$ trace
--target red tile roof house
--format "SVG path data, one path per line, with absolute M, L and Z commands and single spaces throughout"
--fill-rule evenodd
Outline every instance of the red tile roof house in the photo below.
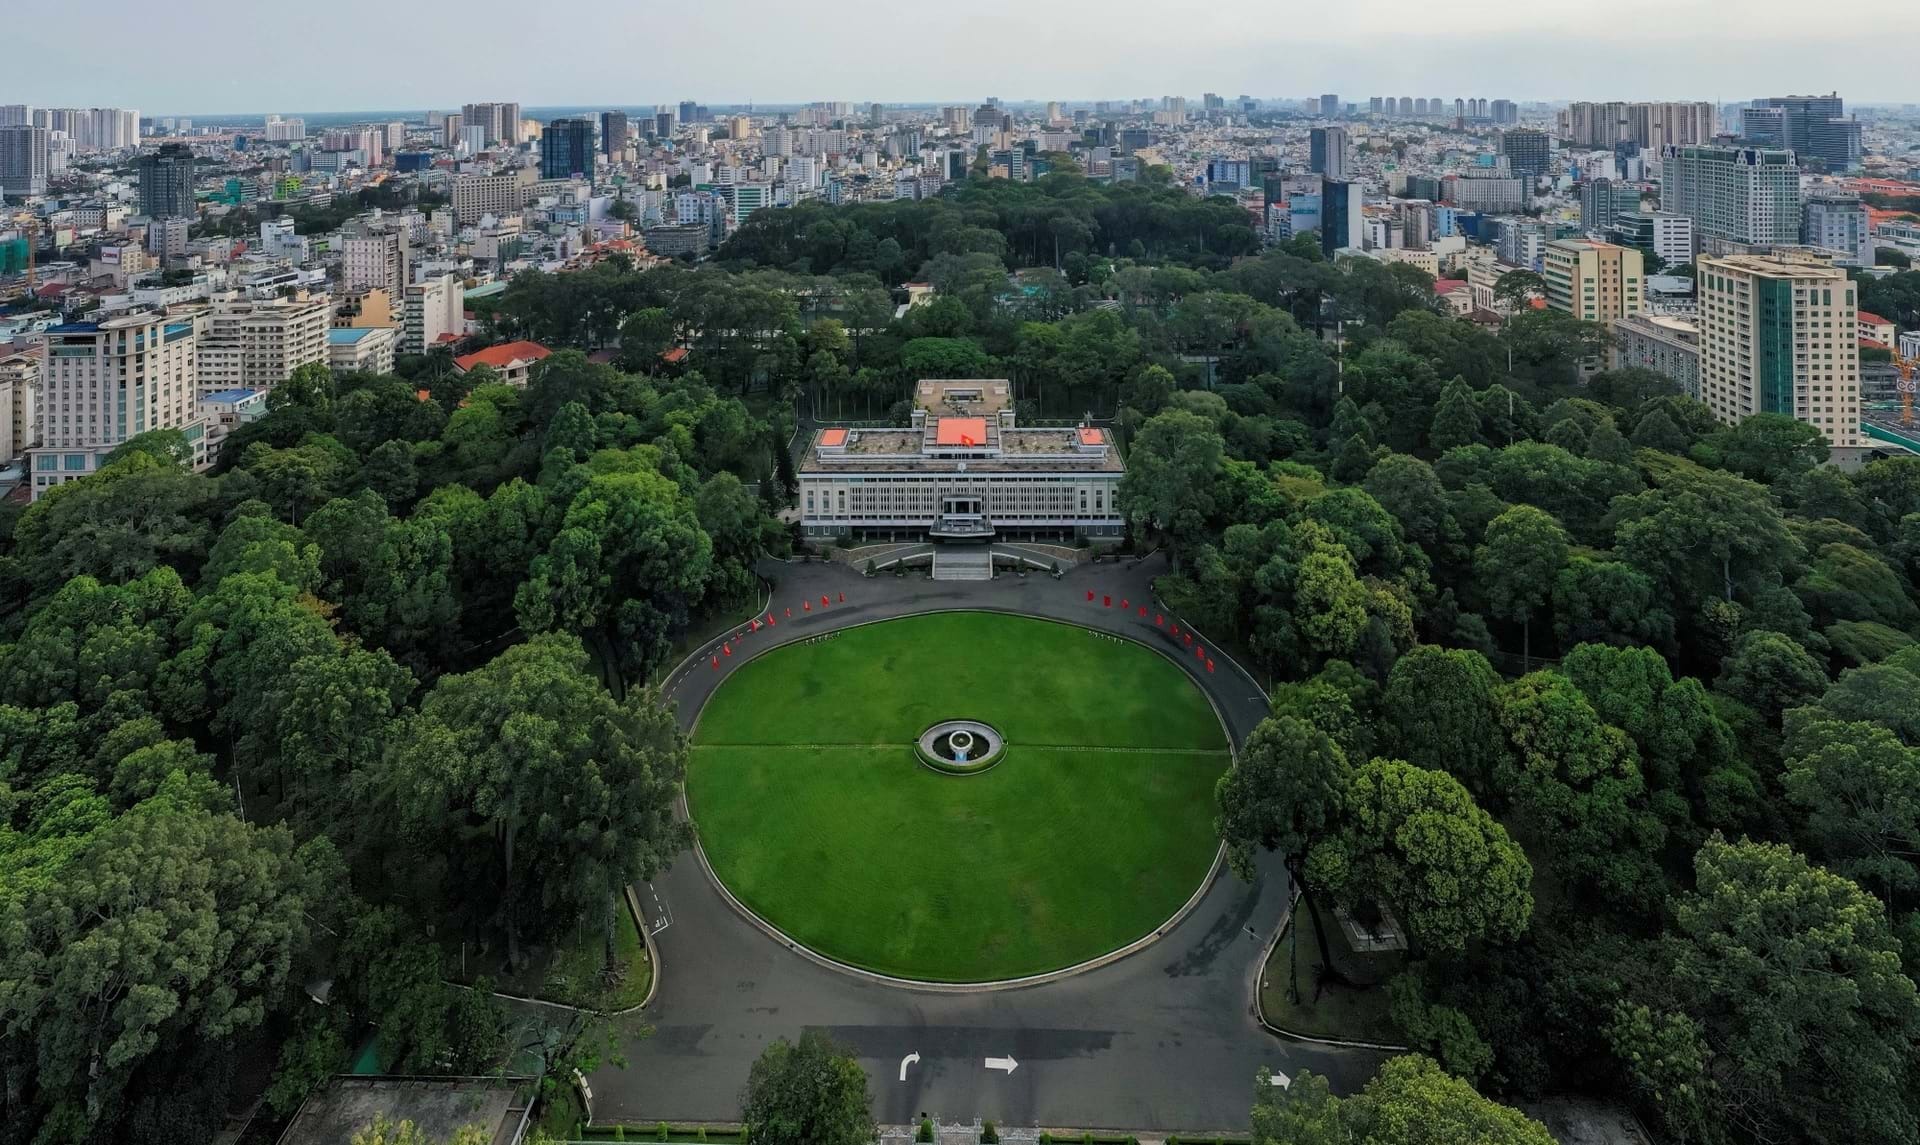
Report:
M 522 387 L 528 384 L 532 365 L 550 355 L 551 351 L 539 343 L 523 340 L 494 346 L 454 359 L 454 367 L 463 374 L 482 364 L 491 367 L 505 384 Z

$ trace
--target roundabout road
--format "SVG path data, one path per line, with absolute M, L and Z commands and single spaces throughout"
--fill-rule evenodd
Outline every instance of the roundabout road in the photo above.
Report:
M 1291 1042 L 1264 1031 L 1254 1011 L 1260 957 L 1282 920 L 1287 880 L 1278 858 L 1266 856 L 1252 885 L 1222 869 L 1195 907 L 1160 941 L 1119 961 L 1043 985 L 976 993 L 936 992 L 879 984 L 824 967 L 786 948 L 733 911 L 691 855 L 682 855 L 671 870 L 638 891 L 659 953 L 660 988 L 643 1015 L 654 1032 L 625 1046 L 627 1068 L 602 1070 L 591 1078 L 597 1121 L 734 1121 L 750 1065 L 769 1042 L 817 1027 L 851 1049 L 868 1073 L 878 1121 L 900 1125 L 927 1113 L 949 1120 L 993 1119 L 1001 1124 L 1198 1132 L 1245 1128 L 1257 1068 L 1328 1075 L 1343 1092 L 1362 1085 L 1381 1059 L 1375 1052 Z M 957 607 L 1002 610 L 1058 619 L 1131 636 L 1168 651 L 1212 698 L 1237 744 L 1267 711 L 1258 687 L 1217 655 L 1214 671 L 1154 624 L 1149 585 L 1162 560 L 1081 565 L 1057 581 L 1043 573 L 984 582 L 933 582 L 920 577 L 865 577 L 838 563 L 771 564 L 773 626 L 744 637 L 714 670 L 707 650 L 670 678 L 665 688 L 685 728 L 731 667 L 767 648 L 852 624 Z

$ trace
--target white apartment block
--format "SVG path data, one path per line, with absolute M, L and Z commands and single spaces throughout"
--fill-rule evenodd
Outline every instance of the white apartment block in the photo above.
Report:
M 36 441 L 38 404 L 42 381 L 42 364 L 39 352 L 29 351 L 0 357 L 0 462 L 10 462 L 19 457 Z
M 255 300 L 229 296 L 216 299 L 209 310 L 199 316 L 199 388 L 204 394 L 239 389 L 269 390 L 304 365 L 329 363 L 328 332 L 331 322 L 331 304 L 325 296 Z
M 1679 384 L 1688 397 L 1700 398 L 1700 339 L 1698 327 L 1691 321 L 1671 316 L 1642 313 L 1616 319 L 1611 325 L 1613 341 L 1610 351 L 1610 369 L 1643 368 L 1665 375 Z
M 399 333 L 394 327 L 337 327 L 328 331 L 328 363 L 334 373 L 366 373 L 389 374 L 393 372 Z
M 1701 398 L 1720 420 L 1732 424 L 1758 412 L 1785 413 L 1820 430 L 1834 448 L 1858 447 L 1861 443 L 1856 289 L 1843 270 L 1824 264 L 1748 255 L 1719 258 L 1701 258 L 1698 269 Z
M 451 274 L 428 278 L 406 286 L 403 301 L 403 323 L 399 351 L 405 354 L 422 355 L 439 344 L 444 334 L 462 334 L 464 323 L 464 292 L 461 278 Z
M 343 243 L 343 282 L 349 291 L 378 288 L 388 291 L 390 296 L 398 295 L 407 278 L 408 245 L 406 233 L 396 230 L 387 230 L 374 233 L 349 237 Z

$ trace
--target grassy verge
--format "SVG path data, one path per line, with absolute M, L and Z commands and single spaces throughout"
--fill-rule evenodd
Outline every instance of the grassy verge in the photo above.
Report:
M 1283 933 L 1264 969 L 1261 987 L 1261 1009 L 1268 1022 L 1291 1032 L 1308 1036 L 1398 1044 L 1405 1040 L 1389 1014 L 1388 993 L 1383 983 L 1405 963 L 1401 954 L 1357 954 L 1350 949 L 1331 914 L 1327 914 L 1328 941 L 1337 966 L 1354 981 L 1379 983 L 1362 988 L 1348 987 L 1323 975 L 1314 914 L 1301 902 L 1293 913 L 1291 925 L 1298 925 L 1298 978 L 1301 997 L 1297 1003 L 1289 999 L 1289 962 L 1294 935 Z
M 564 934 L 551 949 L 540 952 L 523 970 L 512 974 L 494 973 L 493 984 L 497 991 L 586 1008 L 623 1010 L 643 1003 L 652 984 L 653 967 L 645 944 L 625 903 L 616 908 L 615 961 L 620 970 L 618 980 L 609 987 L 604 978 L 605 953 L 603 932 L 599 924 L 579 923 Z M 492 961 L 470 956 L 465 980 L 471 981 L 490 967 Z M 457 957 L 451 964 L 458 969 Z

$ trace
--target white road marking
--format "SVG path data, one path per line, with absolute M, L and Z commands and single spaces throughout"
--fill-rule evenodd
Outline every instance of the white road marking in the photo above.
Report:
M 916 1064 L 921 1060 L 921 1056 L 916 1051 L 904 1056 L 900 1064 L 899 1081 L 905 1082 L 908 1067 L 912 1064 Z
M 1279 1070 L 1274 1070 L 1270 1078 L 1270 1084 L 1276 1087 L 1285 1088 L 1290 1088 L 1290 1080 L 1289 1076 Z
M 989 1057 L 984 1059 L 984 1067 L 990 1070 L 1000 1070 L 1009 1075 L 1017 1068 L 1018 1064 L 1010 1055 L 1006 1057 Z

